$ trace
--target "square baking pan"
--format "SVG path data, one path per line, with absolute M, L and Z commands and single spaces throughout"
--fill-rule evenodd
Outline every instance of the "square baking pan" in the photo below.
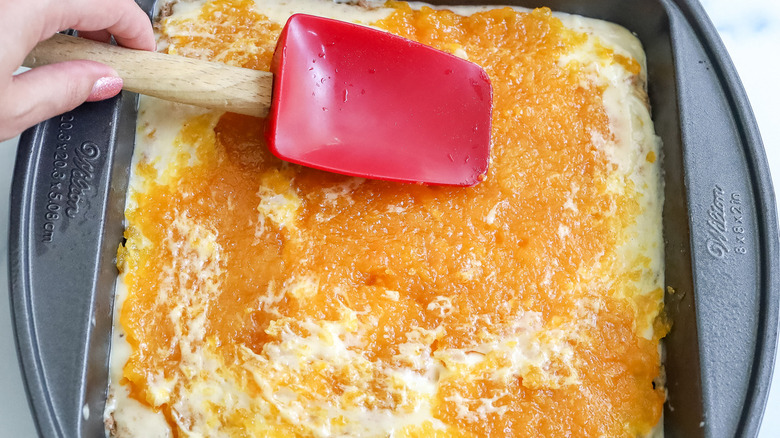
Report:
M 777 340 L 780 281 L 777 220 L 774 195 L 766 159 L 754 117 L 735 70 L 713 26 L 696 0 L 575 0 L 453 1 L 448 4 L 485 5 L 501 3 L 533 8 L 543 7 L 619 23 L 636 34 L 646 49 L 650 101 L 657 134 L 662 138 L 665 180 L 664 227 L 666 279 L 666 310 L 674 325 L 664 341 L 668 396 L 664 412 L 664 430 L 666 437 L 752 437 L 758 433 L 769 389 Z M 18 352 L 30 404 L 40 435 L 48 437 L 104 437 L 103 413 L 107 394 L 116 251 L 122 239 L 124 203 L 135 136 L 136 95 L 125 93 L 107 101 L 87 104 L 26 131 L 20 141 L 11 195 L 10 242 L 10 289 Z M 138 0 L 151 15 L 154 0 Z

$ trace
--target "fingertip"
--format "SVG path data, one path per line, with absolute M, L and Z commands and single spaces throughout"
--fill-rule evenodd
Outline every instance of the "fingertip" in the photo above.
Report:
M 113 36 L 119 45 L 129 48 L 152 51 L 156 50 L 156 43 L 153 28 L 149 17 L 134 0 L 115 0 L 110 2 L 101 0 L 74 0 L 72 7 L 67 6 L 67 2 L 54 2 L 61 13 L 62 18 L 59 24 L 59 28 L 74 28 L 84 35 L 89 35 L 95 32 L 100 32 L 97 36 L 102 38 L 105 32 Z M 82 14 L 85 9 L 91 9 L 91 14 Z
M 156 51 L 156 41 L 152 24 L 148 16 L 134 0 L 123 0 L 120 7 L 125 12 L 120 17 L 120 21 L 107 29 L 113 34 L 118 44 L 131 48 L 150 51 Z
M 126 47 L 142 50 L 151 51 L 156 51 L 157 45 L 151 25 L 150 23 L 148 27 L 139 29 L 138 33 L 134 35 L 124 35 L 114 34 L 114 37 L 119 45 Z
M 153 34 L 149 34 L 142 37 L 142 41 L 139 45 L 142 50 L 153 51 L 157 51 L 157 45 L 156 40 Z
M 85 102 L 91 102 L 103 100 L 116 96 L 122 89 L 123 85 L 123 81 L 120 77 L 112 76 L 100 77 L 94 84 L 91 91 Z

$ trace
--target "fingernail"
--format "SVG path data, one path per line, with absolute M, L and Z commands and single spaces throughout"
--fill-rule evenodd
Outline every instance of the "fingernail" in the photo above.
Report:
M 114 96 L 120 92 L 123 86 L 123 80 L 119 77 L 102 77 L 96 81 L 86 101 L 91 102 L 103 100 Z

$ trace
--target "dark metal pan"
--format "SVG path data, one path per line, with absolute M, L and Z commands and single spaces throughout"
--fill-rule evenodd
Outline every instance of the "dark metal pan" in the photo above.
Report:
M 665 340 L 668 396 L 663 425 L 667 437 L 710 437 L 755 436 L 759 428 L 769 388 L 776 349 L 780 292 L 778 229 L 774 197 L 767 162 L 754 117 L 735 70 L 710 21 L 696 0 L 520 0 L 512 1 L 462 1 L 458 4 L 515 4 L 528 7 L 544 7 L 617 22 L 637 34 L 647 53 L 650 98 L 657 133 L 663 140 L 665 183 L 664 225 L 667 286 L 666 306 L 674 326 Z M 31 407 L 41 435 L 49 437 L 103 436 L 103 412 L 106 398 L 116 252 L 122 238 L 124 201 L 134 140 L 135 96 L 126 94 L 108 101 L 87 104 L 24 132 L 20 142 L 11 197 L 10 258 L 11 299 L 19 355 Z M 140 4 L 151 13 L 153 0 L 140 0 Z

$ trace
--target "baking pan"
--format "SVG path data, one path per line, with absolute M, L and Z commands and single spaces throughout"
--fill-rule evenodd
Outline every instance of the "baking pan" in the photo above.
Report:
M 696 0 L 576 0 L 456 1 L 452 4 L 514 4 L 527 7 L 548 6 L 555 10 L 608 20 L 623 25 L 639 37 L 647 53 L 649 93 L 656 130 L 663 142 L 665 181 L 664 225 L 667 291 L 666 309 L 674 324 L 665 340 L 668 398 L 664 413 L 664 430 L 667 437 L 752 437 L 758 433 L 769 389 L 777 340 L 780 262 L 775 200 L 765 155 L 753 114 L 734 68 L 710 21 Z M 115 253 L 122 238 L 124 201 L 135 134 L 136 96 L 126 93 L 115 99 L 87 104 L 26 131 L 20 141 L 11 195 L 10 244 L 10 279 L 12 308 L 18 351 L 30 405 L 40 434 L 49 437 L 92 437 L 104 435 L 103 412 L 106 400 L 114 283 L 116 278 Z M 154 0 L 140 0 L 138 4 L 151 13 Z

